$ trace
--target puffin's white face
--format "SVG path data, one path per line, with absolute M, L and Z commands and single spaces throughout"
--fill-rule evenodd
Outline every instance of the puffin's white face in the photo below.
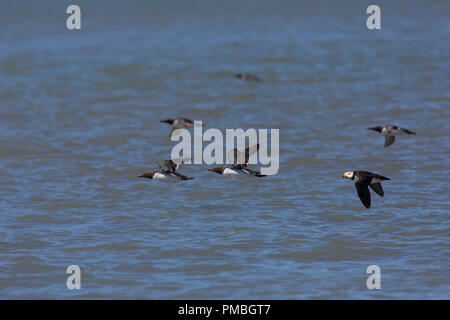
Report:
M 352 179 L 354 175 L 354 173 L 352 172 L 344 172 L 342 176 L 343 178 L 347 178 Z

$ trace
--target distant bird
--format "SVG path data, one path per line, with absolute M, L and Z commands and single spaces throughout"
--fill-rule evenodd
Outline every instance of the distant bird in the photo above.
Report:
M 161 120 L 161 122 L 167 123 L 171 125 L 172 125 L 172 127 L 176 129 L 185 128 L 189 128 L 193 127 L 194 124 L 192 120 L 186 118 L 182 118 L 181 117 L 177 118 L 173 118 Z
M 248 73 L 239 73 L 235 75 L 235 77 L 242 80 L 251 81 L 260 81 L 262 80 L 258 77 L 252 74 Z
M 171 125 L 172 125 L 172 129 L 169 135 L 170 136 L 172 136 L 172 134 L 175 130 L 180 129 L 186 129 L 190 128 L 194 126 L 194 122 L 191 120 L 186 118 L 182 118 L 180 117 L 178 118 L 173 118 L 161 120 L 161 122 L 167 123 Z
M 351 171 L 349 172 L 344 172 L 342 177 L 354 180 L 358 195 L 360 199 L 364 206 L 368 209 L 371 205 L 371 201 L 370 192 L 368 187 L 371 187 L 376 193 L 382 197 L 385 195 L 382 188 L 381 181 L 385 180 L 389 180 L 391 179 L 377 174 L 365 171 Z
M 248 164 L 251 153 L 252 154 L 259 150 L 259 143 L 250 147 L 247 147 L 244 152 L 237 150 L 236 148 L 229 151 L 227 155 L 228 158 L 231 163 L 230 165 L 222 166 L 213 168 L 208 170 L 209 171 L 215 172 L 222 175 L 233 175 L 237 174 L 242 173 L 259 177 L 263 177 L 266 175 L 263 175 L 258 171 L 248 168 Z
M 178 161 L 166 160 L 162 160 L 157 163 L 158 165 L 158 170 L 148 172 L 141 175 L 139 177 L 147 178 L 152 179 L 163 179 L 171 177 L 176 178 L 181 180 L 185 180 L 194 179 L 178 173 L 176 171 L 183 162 L 183 160 Z
M 386 125 L 384 126 L 379 126 L 368 128 L 368 130 L 373 130 L 378 132 L 385 136 L 385 142 L 384 147 L 387 147 L 391 145 L 395 142 L 395 136 L 398 135 L 407 134 L 411 135 L 411 134 L 415 135 L 416 133 L 406 129 L 393 125 Z

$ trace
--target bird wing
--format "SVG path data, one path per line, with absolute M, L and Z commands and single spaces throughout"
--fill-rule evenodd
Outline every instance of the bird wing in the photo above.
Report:
M 192 124 L 193 124 L 193 121 L 189 119 L 185 118 L 180 118 L 187 123 Z
M 172 159 L 172 161 L 176 166 L 177 171 L 178 169 L 181 165 L 182 164 L 184 164 L 192 160 L 190 159 L 192 158 L 174 158 L 176 159 Z
M 355 184 L 358 195 L 361 201 L 366 208 L 370 208 L 371 202 L 370 192 L 368 188 L 369 182 L 367 179 L 362 178 L 355 182 Z
M 159 170 L 162 171 L 171 173 L 176 171 L 177 167 L 177 165 L 173 162 L 170 160 L 162 160 L 157 163 L 159 167 Z
M 391 145 L 395 142 L 395 136 L 393 135 L 386 135 L 385 138 L 385 142 L 384 147 L 387 147 Z
M 258 144 L 251 146 L 247 148 L 246 147 L 245 154 L 245 164 L 248 164 L 250 156 L 259 150 L 259 144 Z
M 241 151 L 240 151 L 235 148 L 227 152 L 227 157 L 230 162 L 235 165 L 242 164 L 246 163 L 245 162 L 245 153 Z
M 246 148 L 245 151 L 240 151 L 235 148 L 227 152 L 227 157 L 230 162 L 235 165 L 244 165 L 248 164 L 250 156 L 259 150 L 259 143 L 254 145 Z
M 382 186 L 380 182 L 376 182 L 376 183 L 369 184 L 369 185 L 372 189 L 373 190 L 379 195 L 382 197 L 384 196 L 384 192 L 382 188 Z

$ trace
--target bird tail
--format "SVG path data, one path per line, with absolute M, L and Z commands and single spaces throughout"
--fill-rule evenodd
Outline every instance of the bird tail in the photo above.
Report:
M 405 133 L 415 135 L 416 133 L 411 131 L 407 129 L 402 129 Z
M 176 172 L 172 172 L 171 175 L 175 177 L 180 179 L 181 180 L 188 180 L 193 179 L 195 178 L 185 176 Z
M 258 171 L 247 168 L 249 167 L 245 167 L 241 169 L 243 170 L 242 171 L 248 174 L 253 175 L 259 177 L 263 177 L 267 175 L 263 175 Z

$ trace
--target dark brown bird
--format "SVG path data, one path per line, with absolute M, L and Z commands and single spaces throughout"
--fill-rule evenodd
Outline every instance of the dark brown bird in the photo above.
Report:
M 180 117 L 178 118 L 173 118 L 161 120 L 161 122 L 167 123 L 171 125 L 172 125 L 172 129 L 169 135 L 169 137 L 171 137 L 174 131 L 178 129 L 187 129 L 193 127 L 194 123 L 192 120 L 186 118 L 182 118 Z
M 222 175 L 234 175 L 242 173 L 259 177 L 263 177 L 266 175 L 263 175 L 258 171 L 248 168 L 249 159 L 251 155 L 259 150 L 259 144 L 257 144 L 246 148 L 244 152 L 240 151 L 235 148 L 229 151 L 227 155 L 228 159 L 231 164 L 224 166 L 217 167 L 207 170 L 210 171 L 215 172 Z
M 235 75 L 235 77 L 242 80 L 251 81 L 260 81 L 262 80 L 258 77 L 249 73 L 239 73 Z
M 383 126 L 379 126 L 368 128 L 368 130 L 373 130 L 378 132 L 385 136 L 385 142 L 384 147 L 387 147 L 391 145 L 395 142 L 395 136 L 398 135 L 406 134 L 411 135 L 415 135 L 416 133 L 406 129 L 393 125 L 387 125 Z
M 170 160 L 162 160 L 157 163 L 158 165 L 158 170 L 148 172 L 141 175 L 139 177 L 147 178 L 152 179 L 163 179 L 171 177 L 176 178 L 181 180 L 185 180 L 194 179 L 189 177 L 188 177 L 176 172 L 182 162 L 176 163 L 174 161 Z
M 183 118 L 179 117 L 181 118 L 173 118 L 161 120 L 161 122 L 167 123 L 171 125 L 172 125 L 172 127 L 176 129 L 185 128 L 189 128 L 193 127 L 194 124 L 192 120 L 185 118 Z

